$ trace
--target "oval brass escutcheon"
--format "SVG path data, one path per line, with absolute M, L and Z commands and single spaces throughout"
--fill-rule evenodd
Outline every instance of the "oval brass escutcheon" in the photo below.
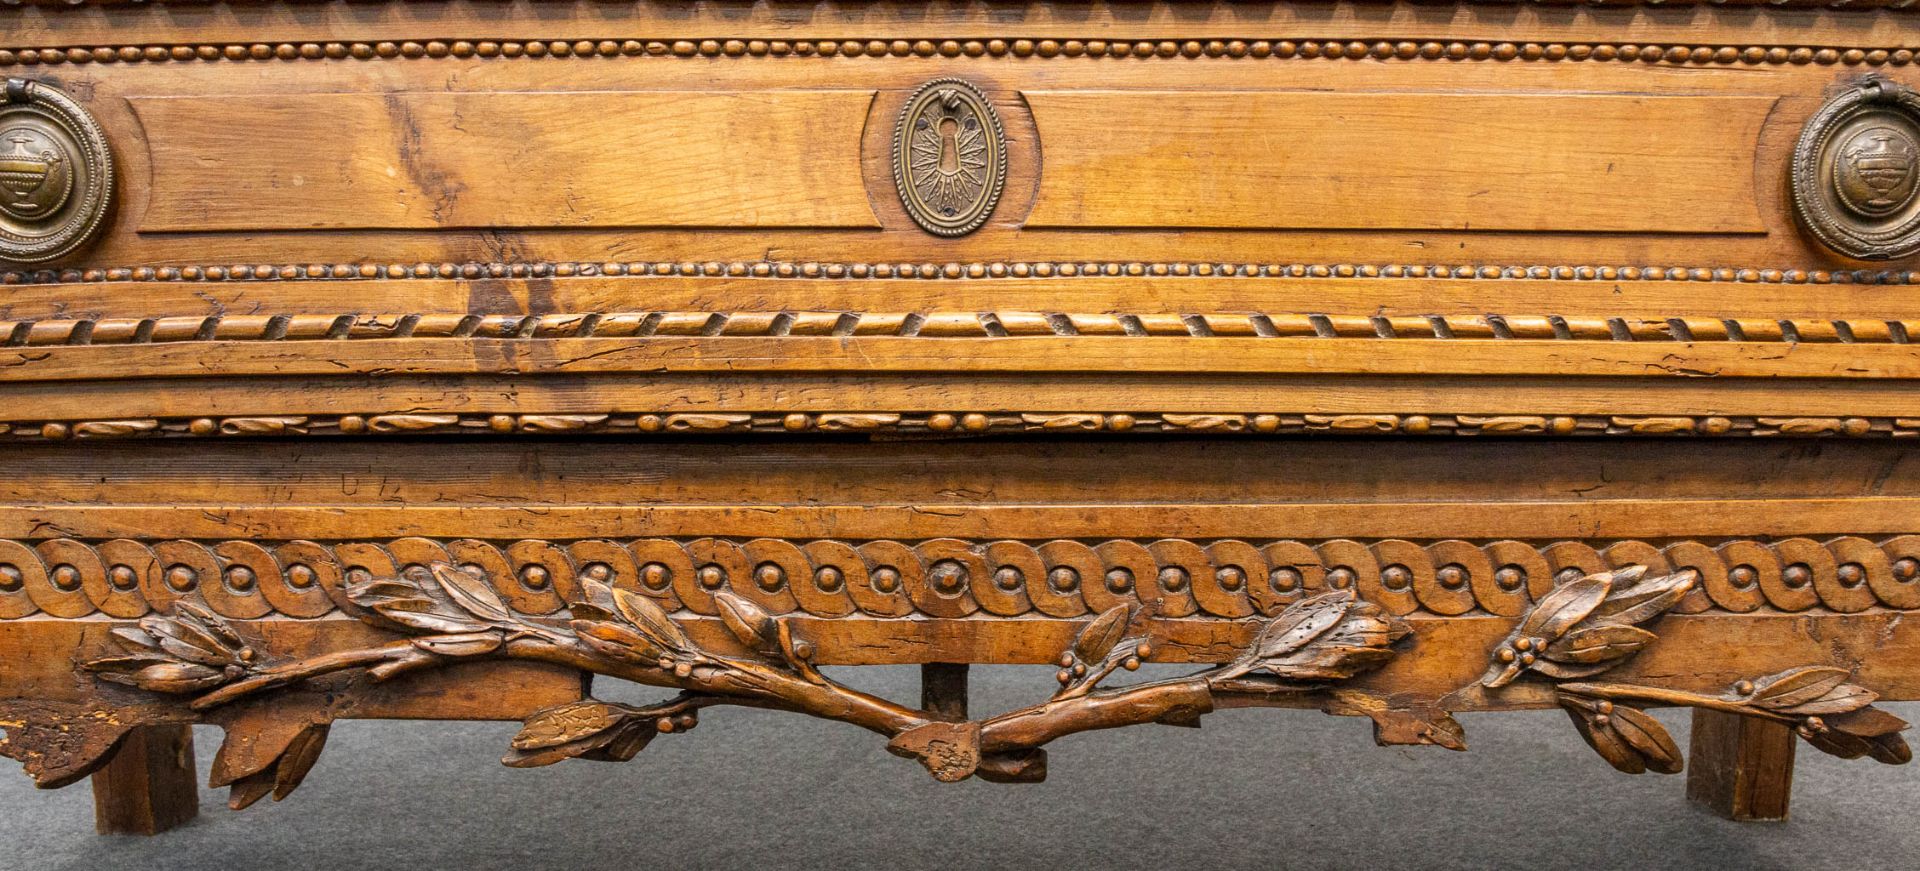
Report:
M 893 143 L 894 174 L 899 196 L 909 215 L 926 231 L 943 236 L 959 236 L 976 230 L 988 219 L 1000 197 L 1007 175 L 1006 140 L 1002 124 L 984 93 L 970 83 L 953 77 L 928 81 L 911 95 L 896 124 Z
M 104 135 L 90 114 L 68 95 L 44 83 L 7 78 L 0 108 L 0 261 L 35 263 L 57 259 L 86 243 L 99 230 L 111 200 L 113 167 Z
M 1798 220 L 1823 244 L 1842 255 L 1865 260 L 1884 260 L 1905 257 L 1920 251 L 1920 115 L 1920 94 L 1904 86 L 1877 78 L 1864 79 L 1828 101 L 1808 123 L 1797 142 L 1791 165 L 1792 192 Z

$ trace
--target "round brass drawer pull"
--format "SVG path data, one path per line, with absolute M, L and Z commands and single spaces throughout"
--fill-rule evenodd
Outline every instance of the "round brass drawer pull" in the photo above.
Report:
M 44 83 L 7 78 L 0 107 L 0 261 L 35 263 L 58 259 L 88 242 L 97 232 L 111 203 L 113 166 L 104 135 L 92 116 L 68 95 Z
M 1920 252 L 1920 157 L 1920 96 L 1912 88 L 1869 76 L 1828 101 L 1807 124 L 1796 145 L 1791 166 L 1793 199 L 1798 220 L 1822 243 L 1839 254 L 1862 260 L 1890 260 Z

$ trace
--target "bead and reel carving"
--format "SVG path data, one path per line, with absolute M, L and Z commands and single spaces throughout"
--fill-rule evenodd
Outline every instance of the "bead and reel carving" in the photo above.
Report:
M 0 262 L 35 263 L 57 259 L 89 241 L 100 227 L 111 199 L 112 167 L 104 136 L 88 112 L 63 92 L 42 83 L 7 78 L 0 107 Z
M 1001 122 L 984 93 L 964 80 L 945 78 L 926 83 L 910 97 L 897 122 L 893 139 L 893 168 L 898 193 L 910 217 L 927 232 L 942 236 L 961 236 L 978 228 L 989 218 L 1003 190 L 1007 173 L 1006 138 Z
M 1798 220 L 1822 243 L 1839 254 L 1862 260 L 1886 260 L 1907 257 L 1920 250 L 1920 143 L 1920 94 L 1905 86 L 1870 76 L 1828 101 L 1808 123 L 1797 144 L 1791 166 L 1793 199 Z

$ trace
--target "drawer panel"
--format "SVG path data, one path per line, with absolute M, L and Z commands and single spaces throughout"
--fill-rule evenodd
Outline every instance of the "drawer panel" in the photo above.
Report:
M 149 206 L 138 227 L 144 233 L 203 231 L 619 227 L 878 228 L 861 180 L 860 134 L 873 94 L 869 91 L 783 91 L 768 93 L 630 92 L 428 93 L 257 95 L 129 99 L 147 139 L 153 168 Z M 277 141 L 300 143 L 297 149 L 234 146 Z
M 1685 5 L 1659 8 L 1268 3 L 973 7 L 876 3 L 853 8 L 388 2 L 182 6 L 171 13 L 118 4 L 0 9 L 0 75 L 64 93 L 98 122 L 114 160 L 116 202 L 94 243 L 52 263 L 0 268 L 0 429 L 16 439 L 341 433 L 874 433 L 1105 432 L 1906 436 L 1916 432 L 1917 259 L 1851 260 L 1799 225 L 1793 167 L 1894 225 L 1913 207 L 1920 110 L 1888 108 L 1913 83 L 1914 16 L 1897 10 Z M 1808 164 L 1802 134 L 1849 99 L 1866 104 Z M 7 163 L 32 177 L 38 157 Z

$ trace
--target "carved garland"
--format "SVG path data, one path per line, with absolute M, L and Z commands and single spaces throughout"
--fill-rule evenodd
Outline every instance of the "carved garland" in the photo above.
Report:
M 402 41 L 198 44 L 0 49 L 0 67 L 15 65 L 214 61 L 289 61 L 403 59 L 654 57 L 659 58 L 1003 57 L 1161 60 L 1209 58 L 1294 60 L 1612 62 L 1702 66 L 1785 65 L 1906 66 L 1914 61 L 1911 48 L 1847 48 L 1796 46 L 1702 46 L 1601 43 L 1250 39 L 1163 40 L 1047 39 L 1012 38 L 955 40 L 773 40 L 736 38 L 691 40 L 410 40 Z
M 1785 723 L 1819 751 L 1848 759 L 1869 756 L 1886 764 L 1904 764 L 1912 752 L 1899 733 L 1909 727 L 1904 720 L 1870 706 L 1878 694 L 1848 681 L 1849 670 L 1826 666 L 1807 666 L 1737 682 L 1725 692 L 1714 696 L 1629 683 L 1584 682 L 1618 665 L 1658 639 L 1641 626 L 1674 607 L 1698 580 L 1693 571 L 1649 579 L 1642 566 L 1585 576 L 1560 586 L 1533 606 L 1495 651 L 1487 675 L 1463 692 L 1498 691 L 1526 675 L 1554 681 L 1558 700 L 1588 744 L 1616 769 L 1628 773 L 1679 773 L 1684 764 L 1679 748 L 1659 723 L 1643 711 L 1644 706 L 1694 707 Z
M 215 764 L 214 785 L 232 786 L 230 805 L 240 809 L 268 795 L 283 798 L 301 783 L 325 744 L 330 714 L 304 705 L 237 707 L 238 703 L 342 671 L 363 670 L 374 680 L 480 659 L 512 659 L 552 664 L 682 692 L 656 705 L 633 706 L 588 699 L 548 708 L 528 717 L 503 761 L 526 768 L 571 759 L 629 761 L 658 735 L 692 729 L 703 707 L 738 705 L 773 708 L 851 723 L 888 737 L 888 751 L 920 761 L 939 780 L 1039 781 L 1046 775 L 1045 743 L 1075 732 L 1147 723 L 1192 726 L 1218 706 L 1271 704 L 1321 690 L 1386 663 L 1410 632 L 1397 618 L 1346 589 L 1314 595 L 1264 621 L 1248 646 L 1226 663 L 1180 678 L 1101 690 L 1100 684 L 1117 670 L 1137 668 L 1154 650 L 1133 631 L 1138 608 L 1123 604 L 1089 621 L 1060 659 L 1059 690 L 1044 702 L 981 720 L 955 721 L 859 692 L 829 679 L 814 666 L 815 647 L 788 621 L 728 592 L 715 597 L 721 616 L 745 653 L 711 650 L 694 643 L 652 599 L 584 577 L 564 619 L 531 618 L 514 612 L 483 573 L 436 562 L 387 578 L 359 580 L 347 592 L 368 621 L 410 638 L 283 661 L 212 614 L 186 602 L 112 632 L 127 653 L 86 663 L 103 680 L 185 698 L 188 710 L 221 717 L 229 736 Z M 1725 694 L 1710 696 L 1635 684 L 1587 682 L 1658 639 L 1641 627 L 1677 604 L 1697 582 L 1692 571 L 1653 578 L 1637 566 L 1570 579 L 1536 603 L 1495 650 L 1486 676 L 1460 693 L 1497 692 L 1527 674 L 1558 681 L 1559 698 L 1588 742 L 1617 769 L 1677 773 L 1683 764 L 1677 745 L 1639 705 L 1686 705 L 1786 722 L 1822 752 L 1898 764 L 1909 760 L 1903 720 L 1871 707 L 1874 692 L 1848 682 L 1846 670 L 1815 665 L 1738 683 Z M 63 737 L 62 731 L 13 721 L 3 752 L 24 760 L 43 786 L 71 782 L 100 764 L 125 726 L 95 720 L 77 728 L 87 738 Z M 1416 740 L 1465 750 L 1463 729 L 1443 710 L 1455 694 L 1421 722 Z
M 561 705 L 529 717 L 504 762 L 526 768 L 573 758 L 625 761 L 658 735 L 693 728 L 699 709 L 721 705 L 768 707 L 851 723 L 889 737 L 888 751 L 919 760 L 942 782 L 978 775 L 995 781 L 1032 782 L 1045 778 L 1045 743 L 1075 732 L 1152 722 L 1193 726 L 1225 694 L 1252 701 L 1299 693 L 1380 665 L 1407 631 L 1403 624 L 1345 590 L 1326 593 L 1298 603 L 1264 624 L 1253 644 L 1232 661 L 1182 678 L 1101 691 L 1097 686 L 1118 669 L 1135 669 L 1153 651 L 1142 636 L 1127 634 L 1138 609 L 1117 606 L 1091 621 L 1061 659 L 1060 690 L 1043 703 L 979 721 L 953 722 L 845 687 L 813 666 L 814 646 L 787 620 L 727 592 L 716 597 L 725 623 L 747 652 L 738 656 L 698 647 L 653 600 L 585 578 L 566 620 L 516 615 L 482 575 L 439 562 L 396 577 L 359 582 L 348 593 L 374 623 L 414 637 L 393 643 L 279 662 L 213 615 L 187 603 L 113 632 L 129 653 L 87 663 L 101 678 L 159 693 L 188 696 L 191 710 L 208 711 L 333 672 L 364 668 L 374 680 L 484 657 L 542 662 L 684 692 L 661 704 L 639 707 L 589 700 Z M 232 785 L 236 809 L 271 794 L 281 798 L 299 784 L 325 741 L 325 723 L 309 723 L 284 735 L 280 752 L 263 752 L 253 740 L 255 765 L 222 771 L 214 780 Z

